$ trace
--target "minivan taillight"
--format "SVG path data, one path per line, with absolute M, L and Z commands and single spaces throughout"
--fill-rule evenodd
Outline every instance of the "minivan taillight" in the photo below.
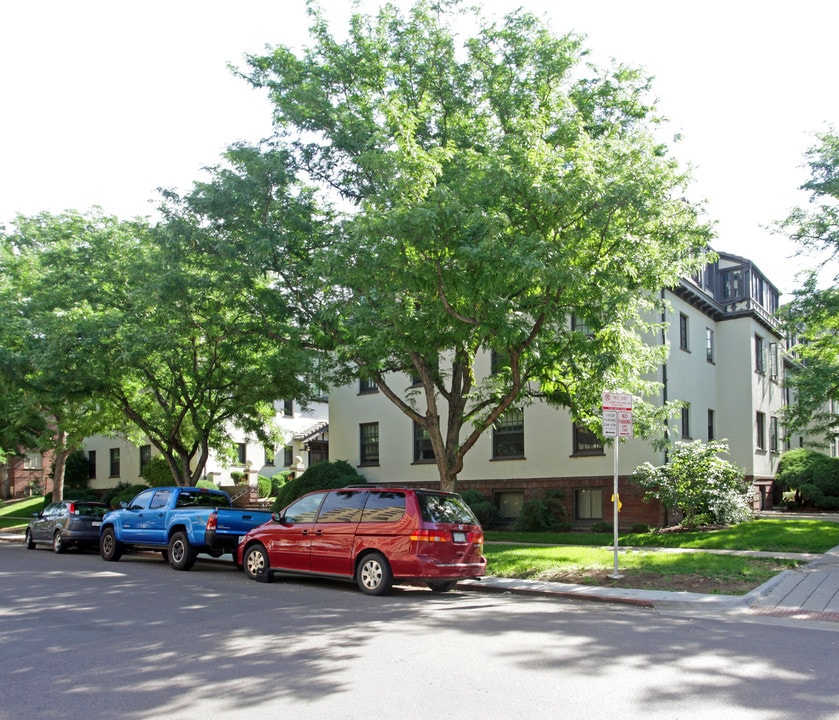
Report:
M 450 538 L 444 534 L 437 530 L 422 529 L 414 531 L 410 536 L 410 540 L 414 541 L 437 542 L 450 542 Z

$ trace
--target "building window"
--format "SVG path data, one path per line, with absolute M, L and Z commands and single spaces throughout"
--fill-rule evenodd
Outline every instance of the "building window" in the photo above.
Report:
M 680 313 L 679 320 L 679 326 L 680 350 L 689 351 L 689 327 L 688 316 Z
M 769 373 L 771 378 L 777 379 L 779 375 L 779 366 L 778 343 L 772 341 L 769 345 L 768 359 L 769 363 Z
M 715 411 L 710 408 L 707 412 L 707 438 L 709 442 L 715 440 Z
M 39 452 L 31 452 L 25 454 L 23 466 L 25 470 L 39 470 L 43 469 L 43 455 Z
M 140 460 L 140 475 L 142 476 L 143 471 L 146 466 L 151 460 L 151 445 L 144 445 L 139 448 Z
M 491 354 L 491 366 L 490 371 L 493 376 L 499 374 L 510 367 L 509 355 L 507 353 L 495 351 L 493 350 Z
M 493 425 L 493 458 L 524 458 L 524 414 L 522 410 L 508 409 Z
M 120 477 L 120 448 L 110 448 L 110 477 Z
M 725 271 L 723 274 L 722 291 L 723 299 L 733 299 L 741 297 L 742 293 L 742 269 Z
M 711 328 L 706 328 L 706 360 L 711 363 L 715 362 L 714 361 L 714 332 Z
M 364 423 L 360 424 L 360 465 L 379 465 L 379 423 L 375 422 L 373 423 Z
M 414 463 L 431 462 L 435 461 L 435 456 L 428 430 L 424 428 L 414 421 L 413 428 Z
M 765 451 L 766 449 L 766 439 L 765 430 L 766 432 L 765 415 L 763 412 L 756 412 L 756 445 L 758 450 Z
M 88 453 L 88 479 L 96 479 L 96 451 L 90 450 Z
M 238 443 L 237 448 L 237 463 L 240 465 L 245 465 L 247 461 L 247 443 Z
M 762 336 L 755 334 L 754 340 L 755 354 L 755 371 L 759 373 L 765 373 L 765 367 L 764 340 Z
M 499 513 L 499 519 L 503 521 L 517 518 L 521 516 L 524 499 L 524 493 L 521 491 L 504 491 L 496 493 L 495 498 L 496 505 Z
M 573 455 L 602 455 L 604 452 L 602 441 L 589 429 L 581 425 L 575 423 L 573 426 Z
M 284 417 L 293 417 L 294 412 L 293 409 L 293 400 L 283 400 L 283 413 Z
M 378 386 L 375 380 L 367 379 L 361 379 L 359 382 L 359 394 L 367 394 L 371 393 L 378 392 Z
M 588 323 L 582 318 L 576 315 L 571 315 L 571 325 L 572 331 L 578 332 L 589 337 L 593 336 L 592 330 Z
M 291 467 L 294 461 L 293 454 L 293 446 L 285 446 L 283 449 L 283 465 L 286 467 Z
M 769 436 L 769 447 L 771 452 L 779 452 L 779 426 L 778 419 L 775 415 L 770 417 Z
M 603 518 L 603 492 L 602 488 L 587 488 L 574 490 L 574 512 L 576 520 L 598 520 Z
M 688 440 L 691 436 L 690 431 L 690 405 L 686 405 L 681 408 L 681 437 Z
M 275 451 L 273 446 L 265 445 L 264 448 L 265 465 L 274 466 L 275 462 Z

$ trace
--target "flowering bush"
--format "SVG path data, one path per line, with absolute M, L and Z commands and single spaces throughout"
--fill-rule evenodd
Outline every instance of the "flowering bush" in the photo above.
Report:
M 744 481 L 744 470 L 719 456 L 728 453 L 727 441 L 676 443 L 670 453 L 670 462 L 657 468 L 650 463 L 645 463 L 634 470 L 633 479 L 646 489 L 646 499 L 657 499 L 668 508 L 680 508 L 684 517 L 682 524 L 686 526 L 695 526 L 698 515 L 709 516 L 715 524 L 733 524 L 749 520 L 752 515 L 750 500 L 754 492 L 753 487 Z

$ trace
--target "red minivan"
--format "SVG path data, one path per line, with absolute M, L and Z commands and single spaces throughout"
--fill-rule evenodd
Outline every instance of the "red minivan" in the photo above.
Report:
M 239 542 L 236 561 L 253 580 L 270 581 L 274 573 L 286 573 L 355 580 L 362 591 L 370 595 L 386 594 L 394 582 L 423 582 L 434 592 L 444 592 L 453 588 L 460 579 L 479 577 L 485 573 L 486 561 L 483 555 L 483 530 L 467 504 L 456 494 L 431 490 L 399 487 L 356 486 L 313 492 L 303 496 L 273 516 L 272 520 L 249 531 Z

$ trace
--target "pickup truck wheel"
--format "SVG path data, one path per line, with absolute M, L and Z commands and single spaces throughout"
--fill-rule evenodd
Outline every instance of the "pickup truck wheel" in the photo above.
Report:
M 267 551 L 264 546 L 258 544 L 250 547 L 245 553 L 243 565 L 246 575 L 251 579 L 262 582 L 272 582 L 273 578 L 270 567 Z
M 392 572 L 386 559 L 381 553 L 371 553 L 363 558 L 357 569 L 356 577 L 358 586 L 365 594 L 377 596 L 387 594 L 392 586 Z
M 190 570 L 196 561 L 197 553 L 191 545 L 185 532 L 179 531 L 174 534 L 170 540 L 168 550 L 170 564 L 173 569 L 183 571 Z
M 100 542 L 100 556 L 107 561 L 118 561 L 122 554 L 123 548 L 122 544 L 116 540 L 114 529 L 109 527 L 103 531 Z
M 169 556 L 168 548 L 160 551 L 161 556 L 164 562 L 168 562 Z
M 66 546 L 63 541 L 60 530 L 54 533 L 53 541 L 52 546 L 54 552 L 58 554 L 64 553 L 66 549 Z

